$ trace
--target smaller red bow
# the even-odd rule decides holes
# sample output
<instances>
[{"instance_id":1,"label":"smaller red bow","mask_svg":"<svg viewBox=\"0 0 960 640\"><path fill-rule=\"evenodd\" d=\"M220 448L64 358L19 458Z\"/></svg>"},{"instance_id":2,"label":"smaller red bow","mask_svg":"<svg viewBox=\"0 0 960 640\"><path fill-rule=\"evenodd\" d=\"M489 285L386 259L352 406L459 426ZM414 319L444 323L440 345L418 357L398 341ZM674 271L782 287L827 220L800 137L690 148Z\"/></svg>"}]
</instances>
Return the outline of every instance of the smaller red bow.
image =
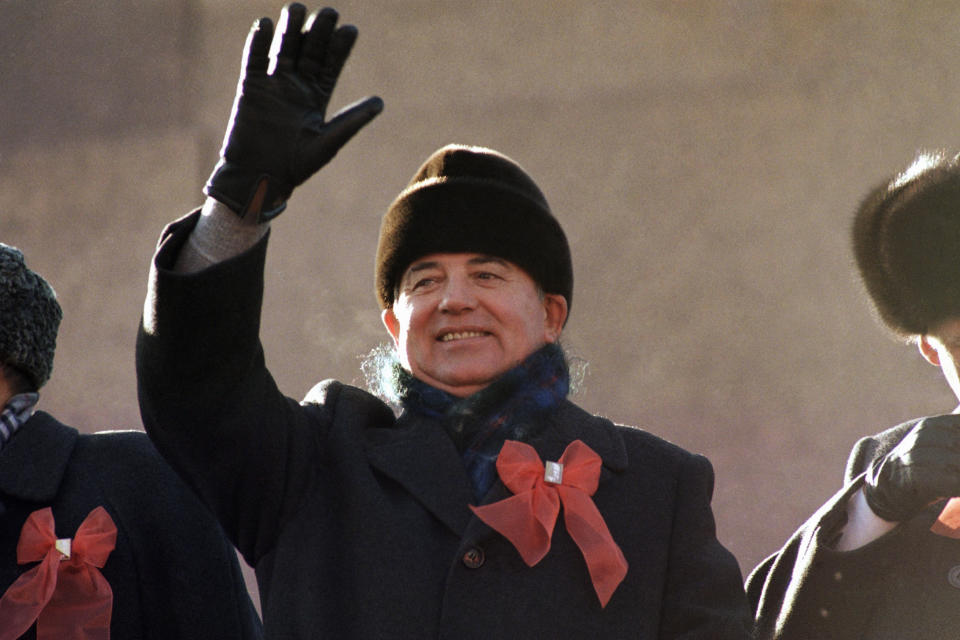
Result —
<instances>
[{"instance_id":1,"label":"smaller red bow","mask_svg":"<svg viewBox=\"0 0 960 640\"><path fill-rule=\"evenodd\" d=\"M945 537L957 539L960 538L960 498L951 498L946 504L936 520L933 524L930 529L934 533Z\"/></svg>"},{"instance_id":2,"label":"smaller red bow","mask_svg":"<svg viewBox=\"0 0 960 640\"><path fill-rule=\"evenodd\" d=\"M111 517L103 507L94 508L81 524L72 540L57 540L51 508L47 507L30 514L22 529L17 549L18 564L41 561L39 565L24 573L9 587L0 600L0 640L16 640L37 621L37 640L109 640L113 597L110 585L100 572L115 545L117 530Z\"/></svg>"},{"instance_id":3,"label":"smaller red bow","mask_svg":"<svg viewBox=\"0 0 960 640\"><path fill-rule=\"evenodd\" d=\"M583 554L596 592L603 608L626 575L628 564L621 550L614 540L591 497L598 488L602 459L581 440L570 442L559 461L562 478L556 479L557 466L550 464L551 479L545 479L545 468L534 448L524 443L509 440L504 443L495 465L502 481L515 495L490 505L469 508L486 524L506 537L516 548L528 566L535 566L547 553L562 502L566 529Z\"/></svg>"}]
</instances>

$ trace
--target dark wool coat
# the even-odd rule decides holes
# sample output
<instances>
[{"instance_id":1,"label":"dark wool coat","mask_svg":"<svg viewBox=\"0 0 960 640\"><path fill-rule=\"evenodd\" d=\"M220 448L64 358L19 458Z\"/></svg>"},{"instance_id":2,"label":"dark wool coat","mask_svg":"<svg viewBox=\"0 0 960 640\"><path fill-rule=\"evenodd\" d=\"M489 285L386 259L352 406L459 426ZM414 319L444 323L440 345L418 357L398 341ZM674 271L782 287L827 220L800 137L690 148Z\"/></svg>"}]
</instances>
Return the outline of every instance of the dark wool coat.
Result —
<instances>
[{"instance_id":1,"label":"dark wool coat","mask_svg":"<svg viewBox=\"0 0 960 640\"><path fill-rule=\"evenodd\" d=\"M863 473L871 460L892 450L916 423L916 419L857 442L848 460L844 487L828 501L792 536L785 546L756 568L747 581L748 596L755 611L759 638L798 639L935 639L960 637L960 541L931 533L929 529L943 506L942 501L865 546L852 551L838 552L832 548L846 522L846 500L863 485Z\"/></svg>"},{"instance_id":2,"label":"dark wool coat","mask_svg":"<svg viewBox=\"0 0 960 640\"><path fill-rule=\"evenodd\" d=\"M72 538L80 524L95 507L104 506L118 529L116 544L101 572L110 584L114 598L110 636L114 640L256 640L262 636L258 619L243 582L235 552L210 514L162 459L143 432L114 432L84 436L43 412L36 412L0 451L0 591L4 592L17 578L37 564L17 565L16 548L24 521L33 511L51 506L58 538ZM35 625L22 638L35 638Z\"/></svg>"},{"instance_id":3,"label":"dark wool coat","mask_svg":"<svg viewBox=\"0 0 960 640\"><path fill-rule=\"evenodd\" d=\"M596 503L631 567L606 608L601 610L581 555L559 518L549 554L534 568L527 567L511 544L472 515L467 506L474 501L464 466L450 438L436 421L404 414L397 418L385 404L362 390L332 381L319 384L301 404L280 394L266 370L258 333L266 239L248 252L197 274L183 275L167 271L193 223L192 217L167 230L154 262L144 324L138 340L137 363L142 412L148 431L161 451L209 503L246 558L256 567L268 638L607 638L745 638L749 618L739 568L730 553L717 542L710 503L714 475L709 462L640 430L615 425L566 402L548 417L551 426L530 443L544 459L556 461L568 443L579 437L602 457L604 464ZM510 496L498 480L483 502Z\"/></svg>"}]
</instances>

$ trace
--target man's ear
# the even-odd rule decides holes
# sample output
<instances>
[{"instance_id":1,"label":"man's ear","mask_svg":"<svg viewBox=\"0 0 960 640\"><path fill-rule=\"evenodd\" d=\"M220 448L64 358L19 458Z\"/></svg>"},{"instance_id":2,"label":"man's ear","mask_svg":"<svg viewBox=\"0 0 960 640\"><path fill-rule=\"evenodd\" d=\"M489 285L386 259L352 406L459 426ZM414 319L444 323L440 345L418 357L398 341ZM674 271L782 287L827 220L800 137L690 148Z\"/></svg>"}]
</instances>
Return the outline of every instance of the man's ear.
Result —
<instances>
[{"instance_id":1,"label":"man's ear","mask_svg":"<svg viewBox=\"0 0 960 640\"><path fill-rule=\"evenodd\" d=\"M400 324L391 306L388 308L383 310L381 314L381 319L385 327L392 338L396 346L399 346L399 340Z\"/></svg>"},{"instance_id":2,"label":"man's ear","mask_svg":"<svg viewBox=\"0 0 960 640\"><path fill-rule=\"evenodd\" d=\"M935 366L940 366L941 362L937 348L932 344L926 335L922 335L917 342L919 351L929 363Z\"/></svg>"},{"instance_id":3,"label":"man's ear","mask_svg":"<svg viewBox=\"0 0 960 640\"><path fill-rule=\"evenodd\" d=\"M549 343L555 343L559 338L565 323L568 313L568 309L567 302L564 296L557 294L545 293L543 302L546 313L545 316L545 340Z\"/></svg>"},{"instance_id":4,"label":"man's ear","mask_svg":"<svg viewBox=\"0 0 960 640\"><path fill-rule=\"evenodd\" d=\"M6 377L3 373L2 369L0 369L0 408L4 407L14 394L13 387Z\"/></svg>"}]
</instances>

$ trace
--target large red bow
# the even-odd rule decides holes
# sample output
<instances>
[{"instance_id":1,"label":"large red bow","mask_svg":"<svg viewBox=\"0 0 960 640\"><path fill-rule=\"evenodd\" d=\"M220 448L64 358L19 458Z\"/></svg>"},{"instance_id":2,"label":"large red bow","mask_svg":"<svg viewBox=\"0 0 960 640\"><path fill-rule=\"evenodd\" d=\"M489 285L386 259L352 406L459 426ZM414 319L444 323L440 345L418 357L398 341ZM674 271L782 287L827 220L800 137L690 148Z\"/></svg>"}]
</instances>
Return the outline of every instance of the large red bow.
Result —
<instances>
[{"instance_id":1,"label":"large red bow","mask_svg":"<svg viewBox=\"0 0 960 640\"><path fill-rule=\"evenodd\" d=\"M18 564L40 561L39 565L24 573L9 587L0 600L0 640L16 640L37 621L37 640L109 640L113 596L110 585L100 572L115 545L117 530L111 517L103 507L96 507L81 524L72 540L57 540L51 507L32 512L23 526L17 549Z\"/></svg>"},{"instance_id":2,"label":"large red bow","mask_svg":"<svg viewBox=\"0 0 960 640\"><path fill-rule=\"evenodd\" d=\"M557 467L551 462L550 479L545 478L545 468L534 448L524 443L508 440L500 451L496 464L501 480L515 495L490 505L469 508L486 524L506 537L516 548L528 566L534 566L548 553L561 502L563 506L566 529L583 554L596 592L603 608L626 575L628 564L620 548L615 542L591 497L597 491L602 463L601 458L581 440L569 444L558 462L562 471L562 478L555 475Z\"/></svg>"}]
</instances>

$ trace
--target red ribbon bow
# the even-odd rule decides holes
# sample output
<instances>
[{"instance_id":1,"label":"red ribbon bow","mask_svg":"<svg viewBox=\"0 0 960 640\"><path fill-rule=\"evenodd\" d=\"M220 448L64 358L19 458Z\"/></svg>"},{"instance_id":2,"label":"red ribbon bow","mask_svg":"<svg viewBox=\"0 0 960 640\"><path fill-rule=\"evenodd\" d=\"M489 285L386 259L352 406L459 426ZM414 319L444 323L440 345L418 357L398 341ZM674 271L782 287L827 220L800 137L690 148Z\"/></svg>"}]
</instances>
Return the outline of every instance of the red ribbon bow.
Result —
<instances>
[{"instance_id":1,"label":"red ribbon bow","mask_svg":"<svg viewBox=\"0 0 960 640\"><path fill-rule=\"evenodd\" d=\"M81 524L72 540L57 541L51 508L47 507L30 514L22 529L17 549L18 564L40 561L39 565L24 573L9 587L0 600L0 640L16 640L37 621L37 640L109 640L113 597L110 585L100 572L115 545L117 528L104 507L96 507Z\"/></svg>"},{"instance_id":2,"label":"red ribbon bow","mask_svg":"<svg viewBox=\"0 0 960 640\"><path fill-rule=\"evenodd\" d=\"M591 497L598 488L602 459L581 440L572 441L567 447L559 461L562 466L562 479L557 482L545 480L545 468L534 448L527 444L509 440L504 443L495 465L502 481L515 495L490 505L469 508L486 524L506 537L516 548L528 566L534 566L548 553L554 528L562 502L566 529L583 554L596 592L603 608L626 575L628 564L620 548L615 542Z\"/></svg>"},{"instance_id":3,"label":"red ribbon bow","mask_svg":"<svg viewBox=\"0 0 960 640\"><path fill-rule=\"evenodd\" d=\"M930 529L933 533L946 537L956 539L960 539L960 498L955 497L948 500L937 519L933 524Z\"/></svg>"}]
</instances>

